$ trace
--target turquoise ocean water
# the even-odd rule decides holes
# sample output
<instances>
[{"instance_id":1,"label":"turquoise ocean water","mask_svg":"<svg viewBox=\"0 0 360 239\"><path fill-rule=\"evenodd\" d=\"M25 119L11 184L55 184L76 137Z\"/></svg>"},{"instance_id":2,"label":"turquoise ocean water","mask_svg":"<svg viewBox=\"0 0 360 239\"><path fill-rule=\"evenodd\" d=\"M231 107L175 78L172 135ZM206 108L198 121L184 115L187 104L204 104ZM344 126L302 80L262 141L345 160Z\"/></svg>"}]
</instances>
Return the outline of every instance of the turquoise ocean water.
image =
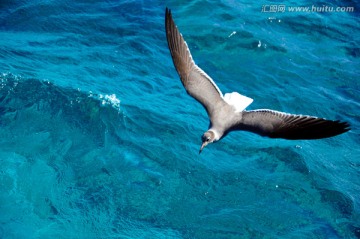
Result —
<instances>
[{"instance_id":1,"label":"turquoise ocean water","mask_svg":"<svg viewBox=\"0 0 360 239\"><path fill-rule=\"evenodd\" d=\"M360 4L356 1L263 1L173 1L90 1L48 0L22 1L1 0L0 5L0 238L229 238L360 238L360 84ZM195 60L217 83L224 93L237 91L255 100L249 109L266 108L348 121L353 129L349 132L333 138L314 141L292 141L269 139L245 132L232 133L218 143L208 146L199 156L200 138L208 125L205 109L185 93L172 63L164 31L164 14L166 6L172 9L175 21L187 41ZM289 7L354 7L354 12L291 12Z\"/></svg>"}]
</instances>

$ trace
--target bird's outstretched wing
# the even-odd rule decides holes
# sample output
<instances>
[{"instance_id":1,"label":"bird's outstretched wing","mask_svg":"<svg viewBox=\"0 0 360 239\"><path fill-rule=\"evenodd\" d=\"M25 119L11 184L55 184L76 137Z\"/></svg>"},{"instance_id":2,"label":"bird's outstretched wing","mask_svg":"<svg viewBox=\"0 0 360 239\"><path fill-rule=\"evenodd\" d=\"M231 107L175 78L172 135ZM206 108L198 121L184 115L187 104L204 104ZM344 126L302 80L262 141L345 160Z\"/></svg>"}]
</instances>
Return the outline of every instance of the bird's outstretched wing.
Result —
<instances>
[{"instance_id":1,"label":"bird's outstretched wing","mask_svg":"<svg viewBox=\"0 0 360 239\"><path fill-rule=\"evenodd\" d=\"M346 122L335 121L309 116L286 114L286 113L270 110L256 110L252 111L246 111L242 112L242 117L233 128L235 130L243 130L248 131L272 138L281 138L294 140L303 139L320 139L335 136L350 130L350 125Z\"/></svg>"},{"instance_id":2,"label":"bird's outstretched wing","mask_svg":"<svg viewBox=\"0 0 360 239\"><path fill-rule=\"evenodd\" d=\"M168 8L166 8L165 17L165 26L168 45L173 61L175 67L180 77L181 81L187 92L190 95L202 104L206 110L210 118L219 105L217 103L224 102L223 97L221 92L215 83L202 69L197 66L193 60L189 49L187 45L173 20L171 12Z\"/></svg>"}]
</instances>

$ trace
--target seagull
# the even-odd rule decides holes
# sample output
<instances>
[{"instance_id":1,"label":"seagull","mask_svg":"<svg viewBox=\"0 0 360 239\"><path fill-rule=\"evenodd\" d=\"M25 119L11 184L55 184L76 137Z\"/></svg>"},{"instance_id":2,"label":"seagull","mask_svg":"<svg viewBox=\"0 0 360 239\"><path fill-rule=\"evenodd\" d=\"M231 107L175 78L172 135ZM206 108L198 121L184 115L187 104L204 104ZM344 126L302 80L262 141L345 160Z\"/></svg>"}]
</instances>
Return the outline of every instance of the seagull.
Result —
<instances>
[{"instance_id":1,"label":"seagull","mask_svg":"<svg viewBox=\"0 0 360 239\"><path fill-rule=\"evenodd\" d=\"M331 137L341 134L350 130L350 126L347 122L335 121L312 116L290 114L268 109L262 109L246 111L245 109L253 102L253 99L234 92L223 95L219 88L211 77L195 64L189 49L182 35L179 31L172 17L171 9L166 8L165 15L165 28L168 45L174 65L180 77L182 83L187 93L200 103L205 109L210 121L209 128L201 137L202 143L199 151L199 155L208 144L218 141L227 135L229 132L239 130L252 132L265 137L274 138L280 138L292 140L298 140L319 139Z\"/></svg>"}]
</instances>

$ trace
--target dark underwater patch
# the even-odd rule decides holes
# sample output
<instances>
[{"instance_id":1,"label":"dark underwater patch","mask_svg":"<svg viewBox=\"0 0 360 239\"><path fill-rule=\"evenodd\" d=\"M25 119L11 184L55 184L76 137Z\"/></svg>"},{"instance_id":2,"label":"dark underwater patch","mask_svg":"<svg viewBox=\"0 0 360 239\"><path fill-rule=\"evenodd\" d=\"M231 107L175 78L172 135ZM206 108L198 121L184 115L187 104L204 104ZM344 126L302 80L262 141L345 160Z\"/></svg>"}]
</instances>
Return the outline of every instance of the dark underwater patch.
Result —
<instances>
[{"instance_id":1,"label":"dark underwater patch","mask_svg":"<svg viewBox=\"0 0 360 239\"><path fill-rule=\"evenodd\" d=\"M345 49L348 55L352 56L352 57L356 58L360 57L360 48L356 47L345 47Z\"/></svg>"},{"instance_id":2,"label":"dark underwater patch","mask_svg":"<svg viewBox=\"0 0 360 239\"><path fill-rule=\"evenodd\" d=\"M340 191L325 189L321 190L320 189L321 199L324 203L328 203L336 210L342 214L348 216L352 214L354 209L353 201L346 195Z\"/></svg>"}]
</instances>

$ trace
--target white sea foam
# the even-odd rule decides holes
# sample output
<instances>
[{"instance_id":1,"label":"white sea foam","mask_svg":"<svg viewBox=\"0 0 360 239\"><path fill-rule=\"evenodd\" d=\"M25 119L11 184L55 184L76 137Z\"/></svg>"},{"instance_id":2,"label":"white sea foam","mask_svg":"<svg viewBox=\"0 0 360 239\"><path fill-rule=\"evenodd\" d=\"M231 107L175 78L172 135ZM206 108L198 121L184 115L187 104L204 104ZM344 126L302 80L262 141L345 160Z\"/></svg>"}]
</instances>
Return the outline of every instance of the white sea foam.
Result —
<instances>
[{"instance_id":1,"label":"white sea foam","mask_svg":"<svg viewBox=\"0 0 360 239\"><path fill-rule=\"evenodd\" d=\"M237 33L238 32L234 31L228 36L229 38Z\"/></svg>"},{"instance_id":2,"label":"white sea foam","mask_svg":"<svg viewBox=\"0 0 360 239\"><path fill-rule=\"evenodd\" d=\"M110 105L115 108L118 109L120 109L120 103L121 101L117 98L115 94L108 95L104 95L100 94L99 97L100 101L101 99L101 104L104 105Z\"/></svg>"}]
</instances>

